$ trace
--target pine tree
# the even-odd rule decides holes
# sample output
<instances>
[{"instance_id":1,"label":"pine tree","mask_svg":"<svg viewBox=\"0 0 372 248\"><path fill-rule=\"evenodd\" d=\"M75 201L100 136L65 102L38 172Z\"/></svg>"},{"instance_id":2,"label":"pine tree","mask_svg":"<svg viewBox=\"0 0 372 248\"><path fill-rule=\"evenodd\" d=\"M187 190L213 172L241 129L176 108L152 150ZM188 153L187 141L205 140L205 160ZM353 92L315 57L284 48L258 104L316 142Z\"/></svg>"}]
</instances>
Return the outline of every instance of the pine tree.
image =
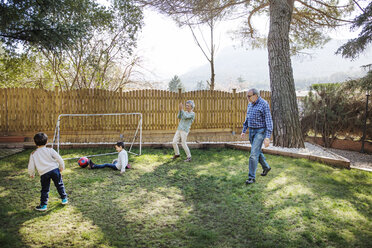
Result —
<instances>
[{"instance_id":1,"label":"pine tree","mask_svg":"<svg viewBox=\"0 0 372 248\"><path fill-rule=\"evenodd\" d=\"M341 55L346 58L354 59L360 55L367 47L368 44L372 42L372 1L364 10L359 6L362 11L362 13L354 19L352 23L351 30L355 30L361 28L362 28L361 32L360 32L358 37L350 40L339 48L336 53Z\"/></svg>"},{"instance_id":2,"label":"pine tree","mask_svg":"<svg viewBox=\"0 0 372 248\"><path fill-rule=\"evenodd\" d=\"M178 89L181 88L183 92L185 90L183 84L181 82L180 78L176 75L175 75L168 84L168 90L172 92L178 92Z\"/></svg>"}]
</instances>

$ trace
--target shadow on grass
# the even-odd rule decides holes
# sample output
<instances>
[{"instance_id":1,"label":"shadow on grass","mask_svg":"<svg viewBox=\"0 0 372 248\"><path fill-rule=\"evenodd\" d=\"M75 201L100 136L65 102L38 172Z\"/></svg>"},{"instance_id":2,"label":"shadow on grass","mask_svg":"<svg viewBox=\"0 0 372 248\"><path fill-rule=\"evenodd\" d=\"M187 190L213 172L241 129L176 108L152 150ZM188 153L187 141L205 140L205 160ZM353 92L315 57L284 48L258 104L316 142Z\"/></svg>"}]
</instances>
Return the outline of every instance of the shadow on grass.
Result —
<instances>
[{"instance_id":1,"label":"shadow on grass","mask_svg":"<svg viewBox=\"0 0 372 248\"><path fill-rule=\"evenodd\" d=\"M168 154L167 162L160 156L158 160L153 162L159 164L147 172L132 176L129 175L136 173L136 169L127 172L123 177L109 170L103 170L81 171L85 173L90 173L90 178L95 178L97 174L108 176L111 180L102 185L102 181L89 180L91 184L87 191L85 187L79 192L79 196L74 196L70 193L73 203L85 216L93 221L105 235L104 243L128 247L211 247L222 241L225 235L234 235L233 230L239 223L244 233L249 230L249 226L241 219L250 206L239 206L240 196L234 193L236 185L230 185L228 176L198 175L201 169L194 166L199 163L197 159L191 164L178 161L170 161L170 154ZM233 178L243 191L248 191L244 184L244 175L233 175L229 178ZM233 157L225 155L221 157L220 163L234 163L239 161ZM235 247L243 247L250 244L250 240L236 239ZM68 180L80 183L89 179L73 179L72 174ZM86 204L100 206L94 211L90 211ZM123 235L113 235L114 230L119 228ZM204 162L197 165L201 167L209 162ZM209 157L214 157L213 152L208 152ZM108 204L101 205L100 201L104 201ZM108 216L113 216L112 220L108 221ZM106 194L109 188L111 194ZM228 244L233 245L230 240ZM154 156L159 156L156 152Z\"/></svg>"},{"instance_id":2,"label":"shadow on grass","mask_svg":"<svg viewBox=\"0 0 372 248\"><path fill-rule=\"evenodd\" d=\"M271 220L275 221L276 231L280 230L290 234L291 245L296 246L302 246L305 240L309 247L314 246L322 247L326 244L333 244L339 247L349 246L358 247L371 247L372 227L371 222L372 212L370 211L371 199L365 196L371 193L371 175L358 171L350 171L334 168L318 163L311 162L303 159L294 159L295 166L285 167L281 167L280 173L272 178L265 190L268 195L276 200L266 202L268 206L272 207L270 214ZM265 235L272 235L273 230L266 227ZM299 219L301 223L297 222Z\"/></svg>"},{"instance_id":3,"label":"shadow on grass","mask_svg":"<svg viewBox=\"0 0 372 248\"><path fill-rule=\"evenodd\" d=\"M52 212L64 207L60 205L51 204L47 212L38 212L33 209L39 202L40 196L39 192L41 188L39 178L34 179L30 179L25 171L31 151L26 151L19 154L13 155L1 160L0 167L0 247L31 247L32 245L24 241L24 237L19 232L23 224L41 216L47 217ZM30 202L34 202L32 206L30 206Z\"/></svg>"},{"instance_id":4,"label":"shadow on grass","mask_svg":"<svg viewBox=\"0 0 372 248\"><path fill-rule=\"evenodd\" d=\"M171 150L145 150L143 157L131 157L134 169L128 171L122 176L118 173L107 168L100 170L90 170L78 168L73 161L66 163L70 170L64 179L70 200L68 209L52 202L47 214L37 213L28 207L29 202L38 202L40 186L38 180L31 181L21 175L27 165L29 151L16 159L16 170L7 167L0 170L1 176L6 179L0 185L8 192L0 197L2 234L0 238L6 244L13 243L15 247L27 247L29 243L19 231L25 223L37 217L58 214L72 208L79 212L93 229L70 231L70 234L82 237L83 241L78 241L88 247L104 246L121 247L295 247L350 246L369 247L371 224L362 221L371 219L371 213L368 207L371 203L368 198L357 197L356 180L363 178L360 194L371 191L366 174L348 173L306 160L285 158L276 156L266 156L273 169L267 177L259 177L256 184L247 186L244 184L247 174L248 153L229 149L192 150L193 163L186 163L181 160L171 161ZM345 220L337 215L340 211L354 209L357 217ZM58 237L58 243L71 247L75 244L71 237ZM97 158L96 163L111 161L113 157ZM74 154L86 154L86 150L74 150ZM356 219L363 228L359 228L351 222Z\"/></svg>"}]
</instances>

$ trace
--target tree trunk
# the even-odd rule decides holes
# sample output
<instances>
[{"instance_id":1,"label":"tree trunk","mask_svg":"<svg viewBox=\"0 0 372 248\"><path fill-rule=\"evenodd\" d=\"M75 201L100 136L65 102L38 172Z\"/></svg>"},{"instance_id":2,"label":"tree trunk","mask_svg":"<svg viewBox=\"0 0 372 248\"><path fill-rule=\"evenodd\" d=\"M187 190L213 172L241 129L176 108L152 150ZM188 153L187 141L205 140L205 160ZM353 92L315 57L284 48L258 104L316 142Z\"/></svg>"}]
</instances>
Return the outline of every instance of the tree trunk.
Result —
<instances>
[{"instance_id":1,"label":"tree trunk","mask_svg":"<svg viewBox=\"0 0 372 248\"><path fill-rule=\"evenodd\" d=\"M214 61L214 54L215 50L214 47L214 24L213 17L210 24L210 36L211 34L210 40L211 44L210 45L210 51L211 55L210 60L211 73L210 86L210 90L214 90L215 86L215 78Z\"/></svg>"},{"instance_id":2,"label":"tree trunk","mask_svg":"<svg viewBox=\"0 0 372 248\"><path fill-rule=\"evenodd\" d=\"M301 130L293 76L290 54L289 37L290 25L293 9L294 0L270 0L270 26L268 38L268 50L269 60L270 82L272 97L272 102L271 107L274 127L273 130L274 145L283 147L300 148L304 147L304 141Z\"/></svg>"},{"instance_id":3,"label":"tree trunk","mask_svg":"<svg viewBox=\"0 0 372 248\"><path fill-rule=\"evenodd\" d=\"M210 86L210 90L214 90L215 86L215 78L214 65L214 61L212 57L212 60L210 62L211 71Z\"/></svg>"}]
</instances>

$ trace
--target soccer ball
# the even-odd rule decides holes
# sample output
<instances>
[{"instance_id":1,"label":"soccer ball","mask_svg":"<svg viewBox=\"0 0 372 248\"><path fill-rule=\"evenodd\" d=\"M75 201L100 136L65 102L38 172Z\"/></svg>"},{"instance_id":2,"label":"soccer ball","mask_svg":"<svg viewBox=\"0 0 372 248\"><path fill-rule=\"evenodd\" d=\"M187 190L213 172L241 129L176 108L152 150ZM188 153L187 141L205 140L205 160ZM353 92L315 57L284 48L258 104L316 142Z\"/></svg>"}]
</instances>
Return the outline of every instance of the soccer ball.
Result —
<instances>
[{"instance_id":1,"label":"soccer ball","mask_svg":"<svg viewBox=\"0 0 372 248\"><path fill-rule=\"evenodd\" d=\"M78 161L78 165L83 168L87 167L89 163L89 159L86 157L81 157Z\"/></svg>"}]
</instances>

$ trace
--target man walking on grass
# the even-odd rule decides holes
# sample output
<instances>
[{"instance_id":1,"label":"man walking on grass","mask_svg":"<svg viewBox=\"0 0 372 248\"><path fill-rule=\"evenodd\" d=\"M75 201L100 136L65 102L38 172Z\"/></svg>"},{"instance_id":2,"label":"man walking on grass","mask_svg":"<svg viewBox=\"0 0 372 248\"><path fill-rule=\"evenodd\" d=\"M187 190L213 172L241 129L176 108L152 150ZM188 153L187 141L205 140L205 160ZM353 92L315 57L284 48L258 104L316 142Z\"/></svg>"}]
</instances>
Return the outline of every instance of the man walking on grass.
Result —
<instances>
[{"instance_id":1,"label":"man walking on grass","mask_svg":"<svg viewBox=\"0 0 372 248\"><path fill-rule=\"evenodd\" d=\"M243 124L243 129L241 135L242 139L245 135L245 131L249 128L249 140L251 144L251 153L249 159L249 167L248 180L246 180L246 184L250 184L255 183L256 173L258 162L260 163L263 169L263 173L261 173L261 176L266 176L271 169L266 160L262 152L262 143L266 147L268 147L270 142L270 138L273 128L272 119L269 104L264 99L259 96L258 90L253 88L248 90L247 96L249 103L247 109L247 113L245 121Z\"/></svg>"}]
</instances>

